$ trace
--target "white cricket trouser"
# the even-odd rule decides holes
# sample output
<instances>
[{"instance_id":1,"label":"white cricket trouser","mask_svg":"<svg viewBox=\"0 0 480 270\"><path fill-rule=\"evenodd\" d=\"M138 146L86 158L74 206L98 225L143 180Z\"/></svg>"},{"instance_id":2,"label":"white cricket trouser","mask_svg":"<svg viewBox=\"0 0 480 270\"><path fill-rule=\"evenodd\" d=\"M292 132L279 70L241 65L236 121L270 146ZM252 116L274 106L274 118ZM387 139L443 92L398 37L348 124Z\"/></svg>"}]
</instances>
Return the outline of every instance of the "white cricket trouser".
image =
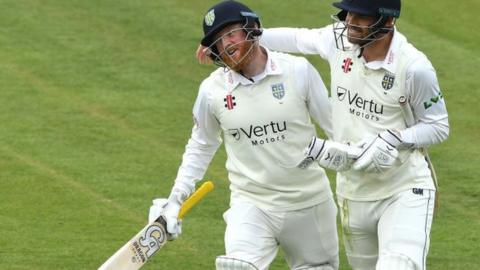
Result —
<instances>
[{"instance_id":1,"label":"white cricket trouser","mask_svg":"<svg viewBox=\"0 0 480 270\"><path fill-rule=\"evenodd\" d=\"M283 249L287 262L291 269L302 268L325 265L331 265L333 269L338 269L338 240L336 224L337 209L334 200L330 198L320 204L304 209L294 211L280 212L264 211L249 203L237 203L224 213L224 218L227 224L225 235L226 256L238 258L253 263L258 269L263 270L267 269L276 256L279 246Z\"/></svg>"},{"instance_id":2,"label":"white cricket trouser","mask_svg":"<svg viewBox=\"0 0 480 270\"><path fill-rule=\"evenodd\" d=\"M410 260L415 266L415 270L425 270L430 238L429 237L434 212L435 190L411 189L399 193L387 199L376 201L357 201L347 200L338 195L338 202L340 207L344 240L348 261L354 270L375 270L379 256L400 255Z\"/></svg>"}]
</instances>

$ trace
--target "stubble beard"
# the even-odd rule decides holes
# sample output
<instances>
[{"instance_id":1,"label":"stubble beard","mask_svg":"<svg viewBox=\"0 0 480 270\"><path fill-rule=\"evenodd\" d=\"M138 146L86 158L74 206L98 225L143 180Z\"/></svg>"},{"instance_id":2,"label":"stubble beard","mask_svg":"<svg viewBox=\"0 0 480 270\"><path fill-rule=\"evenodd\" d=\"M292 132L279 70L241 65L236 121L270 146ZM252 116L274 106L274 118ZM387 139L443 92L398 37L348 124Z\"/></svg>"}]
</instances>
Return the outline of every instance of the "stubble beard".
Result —
<instances>
[{"instance_id":1,"label":"stubble beard","mask_svg":"<svg viewBox=\"0 0 480 270\"><path fill-rule=\"evenodd\" d=\"M369 36L369 35L368 31L364 31L363 29L359 29L359 31L355 31L355 32L355 34L351 34L351 31L354 31L349 28L347 28L347 37L348 41L352 44L361 45L359 46L366 44L367 42L368 41L364 39ZM362 32L361 33L361 34L358 33Z\"/></svg>"}]
</instances>

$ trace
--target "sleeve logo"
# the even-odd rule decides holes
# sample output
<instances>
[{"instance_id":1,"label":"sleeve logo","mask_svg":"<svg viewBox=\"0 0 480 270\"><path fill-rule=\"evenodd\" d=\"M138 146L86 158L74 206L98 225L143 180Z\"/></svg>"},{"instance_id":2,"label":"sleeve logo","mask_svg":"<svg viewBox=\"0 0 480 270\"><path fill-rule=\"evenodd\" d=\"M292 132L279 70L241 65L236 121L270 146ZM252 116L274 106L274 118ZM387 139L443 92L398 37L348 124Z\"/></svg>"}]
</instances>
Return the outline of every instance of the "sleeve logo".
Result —
<instances>
[{"instance_id":1,"label":"sleeve logo","mask_svg":"<svg viewBox=\"0 0 480 270\"><path fill-rule=\"evenodd\" d=\"M426 110L432 106L432 105L438 103L442 98L443 100L443 95L440 91L439 94L436 96L432 98L428 101L426 101L424 102L424 106L425 110Z\"/></svg>"}]
</instances>

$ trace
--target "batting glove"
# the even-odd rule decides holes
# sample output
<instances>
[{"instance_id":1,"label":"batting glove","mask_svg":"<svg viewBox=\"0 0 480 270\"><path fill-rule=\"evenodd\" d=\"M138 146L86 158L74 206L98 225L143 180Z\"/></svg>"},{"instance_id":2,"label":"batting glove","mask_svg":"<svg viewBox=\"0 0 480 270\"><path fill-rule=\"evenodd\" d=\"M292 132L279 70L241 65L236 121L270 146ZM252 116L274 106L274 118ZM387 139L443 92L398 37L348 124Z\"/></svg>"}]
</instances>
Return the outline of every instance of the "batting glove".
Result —
<instances>
[{"instance_id":1,"label":"batting glove","mask_svg":"<svg viewBox=\"0 0 480 270\"><path fill-rule=\"evenodd\" d=\"M168 240L173 240L177 238L181 234L182 230L181 225L182 227L182 222L178 218L179 213L181 206L188 196L186 192L183 190L174 186L170 195L164 211L162 215L167 223L167 231L169 234Z\"/></svg>"},{"instance_id":2,"label":"batting glove","mask_svg":"<svg viewBox=\"0 0 480 270\"><path fill-rule=\"evenodd\" d=\"M354 160L361 152L360 148L328 140L324 140L314 137L313 137L309 145L305 151L305 158L298 166L299 168L304 169L311 165L316 159L321 167L329 169L339 172L349 170Z\"/></svg>"},{"instance_id":3,"label":"batting glove","mask_svg":"<svg viewBox=\"0 0 480 270\"><path fill-rule=\"evenodd\" d=\"M397 148L404 143L403 142L394 130L386 130L362 146L363 152L354 163L352 167L355 170L362 170L366 172L372 173L373 172L377 173L381 173L386 171L392 167L397 159L398 155Z\"/></svg>"},{"instance_id":4,"label":"batting glove","mask_svg":"<svg viewBox=\"0 0 480 270\"><path fill-rule=\"evenodd\" d=\"M156 221L159 217L163 217L167 225L166 231L168 232L167 237L168 240L173 240L177 238L181 233L181 229L182 221L178 219L178 214L180 207L177 207L175 203L170 203L168 199L164 198L160 198L158 199L154 199L151 207L149 213L149 223Z\"/></svg>"},{"instance_id":5,"label":"batting glove","mask_svg":"<svg viewBox=\"0 0 480 270\"><path fill-rule=\"evenodd\" d=\"M151 223L158 219L163 214L165 210L165 206L167 205L168 201L168 199L164 198L157 198L159 199L155 199L152 201L152 205L150 208L149 212L148 223Z\"/></svg>"}]
</instances>

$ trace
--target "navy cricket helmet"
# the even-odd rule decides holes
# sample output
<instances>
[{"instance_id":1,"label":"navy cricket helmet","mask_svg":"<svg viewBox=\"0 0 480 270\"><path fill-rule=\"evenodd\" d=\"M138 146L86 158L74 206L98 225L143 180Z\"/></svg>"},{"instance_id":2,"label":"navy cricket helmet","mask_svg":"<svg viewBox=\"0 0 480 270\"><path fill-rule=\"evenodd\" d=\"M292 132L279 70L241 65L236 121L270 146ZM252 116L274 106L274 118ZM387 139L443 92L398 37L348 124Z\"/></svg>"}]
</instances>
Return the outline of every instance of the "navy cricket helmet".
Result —
<instances>
[{"instance_id":1,"label":"navy cricket helmet","mask_svg":"<svg viewBox=\"0 0 480 270\"><path fill-rule=\"evenodd\" d=\"M262 32L258 29L255 29L255 22L260 29L260 20L258 16L249 8L243 4L232 0L223 1L211 7L204 17L203 24L204 37L202 38L201 43L204 46L209 47L213 45L215 35L227 26L236 23L244 23L244 27L246 31L250 31L251 36L260 36Z\"/></svg>"},{"instance_id":2,"label":"navy cricket helmet","mask_svg":"<svg viewBox=\"0 0 480 270\"><path fill-rule=\"evenodd\" d=\"M367 16L378 17L392 17L397 18L400 16L401 6L401 0L342 0L341 2L337 2L333 3L333 6L342 10L346 12L351 12L356 13Z\"/></svg>"},{"instance_id":3,"label":"navy cricket helmet","mask_svg":"<svg viewBox=\"0 0 480 270\"><path fill-rule=\"evenodd\" d=\"M357 40L361 49L386 36L384 34L394 31L395 20L400 16L401 6L401 0L340 0L342 1L333 3L333 6L342 10L337 14L332 16L333 22L333 29L337 48L344 50L346 50L345 39L349 38L347 30L349 23L345 21L348 13L349 12L376 18L376 20L372 25L363 27L369 29L369 35L361 39ZM390 18L393 18L393 25L386 25Z\"/></svg>"}]
</instances>

